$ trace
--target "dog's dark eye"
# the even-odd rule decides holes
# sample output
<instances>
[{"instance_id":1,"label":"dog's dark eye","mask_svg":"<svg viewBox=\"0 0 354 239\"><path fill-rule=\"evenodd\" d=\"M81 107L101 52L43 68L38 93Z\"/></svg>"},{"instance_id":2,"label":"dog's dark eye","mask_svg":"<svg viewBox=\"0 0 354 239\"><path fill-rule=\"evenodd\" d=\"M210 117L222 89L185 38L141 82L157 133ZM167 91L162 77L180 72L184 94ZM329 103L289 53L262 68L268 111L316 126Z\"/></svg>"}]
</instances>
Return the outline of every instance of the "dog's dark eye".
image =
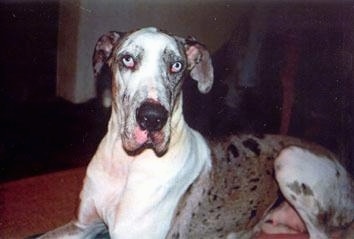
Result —
<instances>
[{"instance_id":1,"label":"dog's dark eye","mask_svg":"<svg viewBox=\"0 0 354 239\"><path fill-rule=\"evenodd\" d=\"M181 71L183 67L183 64L181 62L177 61L178 62L174 62L171 66L170 71L173 73L177 73Z\"/></svg>"},{"instance_id":2,"label":"dog's dark eye","mask_svg":"<svg viewBox=\"0 0 354 239\"><path fill-rule=\"evenodd\" d=\"M135 64L134 58L133 57L129 55L126 55L122 57L122 62L125 67L130 68L134 68Z\"/></svg>"}]
</instances>

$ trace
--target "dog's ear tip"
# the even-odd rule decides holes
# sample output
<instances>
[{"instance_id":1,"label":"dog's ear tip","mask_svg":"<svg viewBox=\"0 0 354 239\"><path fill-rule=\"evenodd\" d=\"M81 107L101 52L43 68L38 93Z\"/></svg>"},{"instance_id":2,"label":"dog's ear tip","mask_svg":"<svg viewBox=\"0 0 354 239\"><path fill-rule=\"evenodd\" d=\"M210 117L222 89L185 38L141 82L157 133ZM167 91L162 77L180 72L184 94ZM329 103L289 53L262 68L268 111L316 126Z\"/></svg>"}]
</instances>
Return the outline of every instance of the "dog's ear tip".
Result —
<instances>
[{"instance_id":1,"label":"dog's ear tip","mask_svg":"<svg viewBox=\"0 0 354 239\"><path fill-rule=\"evenodd\" d=\"M206 71L200 70L195 70L190 72L190 75L192 79L198 82L198 89L202 94L206 94L210 92L212 88L214 82L214 78L213 69L209 67L208 68Z\"/></svg>"},{"instance_id":2,"label":"dog's ear tip","mask_svg":"<svg viewBox=\"0 0 354 239\"><path fill-rule=\"evenodd\" d=\"M210 92L212 88L212 85L205 86L203 85L198 85L198 86L199 91L203 94L206 94Z\"/></svg>"}]
</instances>

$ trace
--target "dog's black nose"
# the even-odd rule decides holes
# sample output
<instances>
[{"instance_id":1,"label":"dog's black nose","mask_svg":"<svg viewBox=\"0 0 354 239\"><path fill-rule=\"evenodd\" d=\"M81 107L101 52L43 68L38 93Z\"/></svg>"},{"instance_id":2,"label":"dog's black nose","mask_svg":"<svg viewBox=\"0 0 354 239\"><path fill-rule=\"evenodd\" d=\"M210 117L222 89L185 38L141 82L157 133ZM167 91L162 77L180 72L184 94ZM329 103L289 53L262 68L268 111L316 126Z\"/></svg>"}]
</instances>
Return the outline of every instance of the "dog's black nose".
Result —
<instances>
[{"instance_id":1,"label":"dog's black nose","mask_svg":"<svg viewBox=\"0 0 354 239\"><path fill-rule=\"evenodd\" d=\"M161 130L164 125L166 124L168 116L168 112L161 104L153 102L145 102L137 109L136 114L136 118L139 125L142 130L146 130L150 132L154 132Z\"/></svg>"}]
</instances>

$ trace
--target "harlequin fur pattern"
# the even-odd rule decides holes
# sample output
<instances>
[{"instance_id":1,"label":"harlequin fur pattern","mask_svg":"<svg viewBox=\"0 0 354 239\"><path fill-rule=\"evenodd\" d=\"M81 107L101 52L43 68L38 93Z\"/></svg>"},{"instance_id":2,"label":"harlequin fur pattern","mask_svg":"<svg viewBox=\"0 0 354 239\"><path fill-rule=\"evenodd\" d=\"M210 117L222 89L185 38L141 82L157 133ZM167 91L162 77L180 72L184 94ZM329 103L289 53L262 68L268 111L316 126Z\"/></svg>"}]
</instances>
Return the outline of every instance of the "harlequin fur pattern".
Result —
<instances>
[{"instance_id":1,"label":"harlequin fur pattern","mask_svg":"<svg viewBox=\"0 0 354 239\"><path fill-rule=\"evenodd\" d=\"M352 178L338 162L332 154L321 148L296 139L279 136L231 136L222 140L207 142L201 135L186 124L183 115L181 86L187 74L197 81L199 91L206 93L211 89L213 82L213 69L210 56L206 48L193 38L181 38L154 28L145 28L130 33L110 32L102 36L97 42L93 57L94 75L98 78L103 68L110 69L112 77L112 112L107 131L88 167L80 197L80 203L76 217L66 225L44 234L41 238L93 238L106 230L113 239L212 238L250 238L269 228L286 231L307 229L311 239L326 239L333 231L352 228L354 209L354 187ZM280 203L280 209L287 209L300 217L295 224L281 217L282 213L276 207L279 203L279 194L284 196L286 203ZM351 229L343 237L352 238Z\"/></svg>"},{"instance_id":2,"label":"harlequin fur pattern","mask_svg":"<svg viewBox=\"0 0 354 239\"><path fill-rule=\"evenodd\" d=\"M354 187L351 177L338 162L332 153L314 144L295 138L273 135L234 135L219 141L210 141L210 147L212 151L212 170L204 173L191 185L179 204L175 219L168 238L249 238L258 234L271 215L273 206L277 206L284 196L300 213L312 238L326 238L338 228L346 228L353 220ZM296 225L285 225L280 232L285 233L296 233ZM351 238L352 234L348 234L347 238ZM303 177L296 176L301 173ZM325 179L328 183L323 185ZM271 219L277 221L276 217Z\"/></svg>"}]
</instances>

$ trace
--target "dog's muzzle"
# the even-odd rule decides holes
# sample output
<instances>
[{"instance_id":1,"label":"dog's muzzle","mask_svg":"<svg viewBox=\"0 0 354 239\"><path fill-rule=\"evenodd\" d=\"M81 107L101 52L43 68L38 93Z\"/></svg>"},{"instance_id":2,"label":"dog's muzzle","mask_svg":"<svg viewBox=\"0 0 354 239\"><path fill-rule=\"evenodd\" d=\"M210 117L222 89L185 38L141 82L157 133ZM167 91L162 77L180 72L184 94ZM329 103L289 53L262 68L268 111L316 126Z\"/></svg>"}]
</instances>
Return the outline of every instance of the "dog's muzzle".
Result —
<instances>
[{"instance_id":1,"label":"dog's muzzle","mask_svg":"<svg viewBox=\"0 0 354 239\"><path fill-rule=\"evenodd\" d=\"M168 116L168 112L161 104L152 102L144 102L136 111L136 116L137 122L140 127L142 130L146 130L150 133L156 132L161 130L166 123L167 121Z\"/></svg>"},{"instance_id":2,"label":"dog's muzzle","mask_svg":"<svg viewBox=\"0 0 354 239\"><path fill-rule=\"evenodd\" d=\"M123 136L123 147L130 153L134 155L140 152L146 148L151 148L155 151L157 155L161 155L167 150L169 139L169 128L165 127L168 121L169 115L168 110L158 102L151 100L143 101L140 106L136 109L135 114L135 123L131 133L125 134Z\"/></svg>"}]
</instances>

